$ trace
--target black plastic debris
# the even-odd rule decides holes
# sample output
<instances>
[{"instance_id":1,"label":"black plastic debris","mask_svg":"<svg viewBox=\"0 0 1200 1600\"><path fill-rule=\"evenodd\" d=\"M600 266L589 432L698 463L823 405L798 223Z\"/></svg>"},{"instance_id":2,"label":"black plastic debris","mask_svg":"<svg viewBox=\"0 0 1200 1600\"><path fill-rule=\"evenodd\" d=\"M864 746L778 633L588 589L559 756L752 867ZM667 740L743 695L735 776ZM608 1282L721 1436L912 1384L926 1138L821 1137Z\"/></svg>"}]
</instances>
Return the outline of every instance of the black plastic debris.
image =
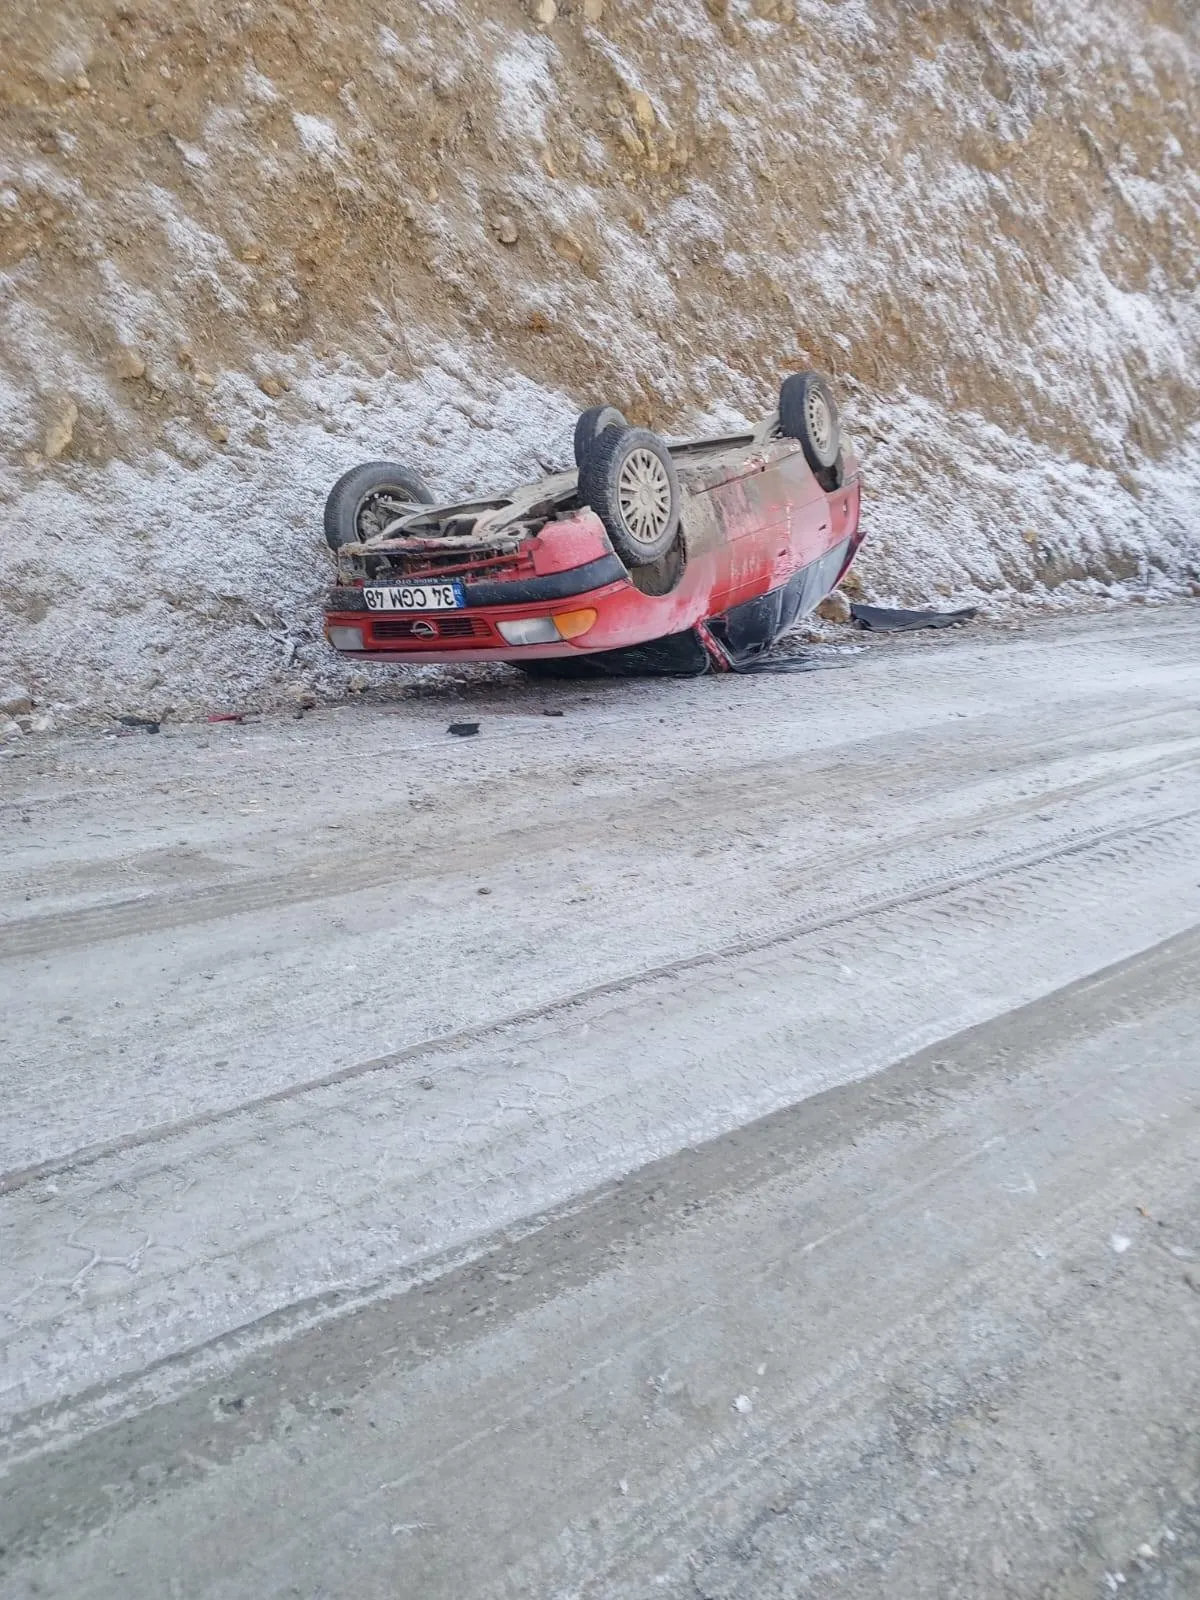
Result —
<instances>
[{"instance_id":1,"label":"black plastic debris","mask_svg":"<svg viewBox=\"0 0 1200 1600\"><path fill-rule=\"evenodd\" d=\"M480 727L479 722L457 722L449 725L447 730L450 734L462 737L477 735Z\"/></svg>"},{"instance_id":2,"label":"black plastic debris","mask_svg":"<svg viewBox=\"0 0 1200 1600\"><path fill-rule=\"evenodd\" d=\"M159 734L161 724L159 720L131 714L122 714L115 719L130 731L140 730L150 734Z\"/></svg>"},{"instance_id":3,"label":"black plastic debris","mask_svg":"<svg viewBox=\"0 0 1200 1600\"><path fill-rule=\"evenodd\" d=\"M966 623L977 615L978 607L969 607L949 612L885 608L852 603L850 609L852 618L861 627L870 631L889 632L913 631L930 628L942 628Z\"/></svg>"},{"instance_id":4,"label":"black plastic debris","mask_svg":"<svg viewBox=\"0 0 1200 1600\"><path fill-rule=\"evenodd\" d=\"M791 655L760 658L740 663L731 663L731 671L739 675L766 673L795 673L842 669L852 664L849 660L818 656L806 653L798 653Z\"/></svg>"}]
</instances>

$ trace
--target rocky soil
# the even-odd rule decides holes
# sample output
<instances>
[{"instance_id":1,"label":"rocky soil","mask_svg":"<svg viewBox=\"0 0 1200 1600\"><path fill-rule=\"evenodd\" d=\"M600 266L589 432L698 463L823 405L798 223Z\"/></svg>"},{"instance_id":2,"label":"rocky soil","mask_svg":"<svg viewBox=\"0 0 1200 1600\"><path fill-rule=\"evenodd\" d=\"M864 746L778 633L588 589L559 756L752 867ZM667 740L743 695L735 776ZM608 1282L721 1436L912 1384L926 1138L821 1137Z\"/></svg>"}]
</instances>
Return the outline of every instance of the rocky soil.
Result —
<instances>
[{"instance_id":1,"label":"rocky soil","mask_svg":"<svg viewBox=\"0 0 1200 1600\"><path fill-rule=\"evenodd\" d=\"M752 0L425 0L410 7L344 0L318 7L201 0L9 0L0 22L0 675L28 724L131 712L184 715L360 686L319 640L317 602L327 571L318 513L329 481L356 460L385 453L407 459L447 494L515 478L565 460L575 411L603 399L671 433L766 412L782 374L812 364L835 374L867 466L871 539L859 576L875 598L976 598L993 608L1104 603L1185 593L1200 580L1197 283L1200 267L1200 24L1187 0Z\"/></svg>"}]
</instances>

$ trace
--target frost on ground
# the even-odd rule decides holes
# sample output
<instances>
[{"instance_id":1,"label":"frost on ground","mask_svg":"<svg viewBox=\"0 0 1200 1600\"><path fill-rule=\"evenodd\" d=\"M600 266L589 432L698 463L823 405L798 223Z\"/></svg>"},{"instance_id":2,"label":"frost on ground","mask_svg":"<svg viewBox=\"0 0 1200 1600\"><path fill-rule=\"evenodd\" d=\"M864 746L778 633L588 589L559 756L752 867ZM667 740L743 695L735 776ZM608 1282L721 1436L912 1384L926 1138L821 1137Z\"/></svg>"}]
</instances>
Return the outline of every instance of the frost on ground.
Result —
<instances>
[{"instance_id":1,"label":"frost on ground","mask_svg":"<svg viewBox=\"0 0 1200 1600\"><path fill-rule=\"evenodd\" d=\"M1041 605L1185 593L1199 580L1200 392L1200 25L1186 0L1007 0L841 0L562 0L557 8L447 0L379 13L362 0L297 11L259 0L229 10L198 0L128 6L12 0L0 22L6 77L0 128L0 672L64 716L270 704L300 680L336 693L354 678L320 641L318 599L328 574L319 511L331 479L358 460L386 454L410 462L446 495L490 487L566 462L576 409L603 399L670 433L765 414L783 373L812 364L835 373L869 477L861 583L873 598Z\"/></svg>"}]
</instances>

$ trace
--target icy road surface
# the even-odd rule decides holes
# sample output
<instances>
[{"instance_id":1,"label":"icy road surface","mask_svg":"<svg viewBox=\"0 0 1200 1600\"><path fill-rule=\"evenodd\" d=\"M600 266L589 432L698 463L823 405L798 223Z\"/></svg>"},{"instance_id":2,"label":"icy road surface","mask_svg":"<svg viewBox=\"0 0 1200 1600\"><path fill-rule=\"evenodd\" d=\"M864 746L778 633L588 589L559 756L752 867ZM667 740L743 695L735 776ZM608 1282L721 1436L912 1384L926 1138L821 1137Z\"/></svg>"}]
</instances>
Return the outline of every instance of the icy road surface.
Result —
<instances>
[{"instance_id":1,"label":"icy road surface","mask_svg":"<svg viewBox=\"0 0 1200 1600\"><path fill-rule=\"evenodd\" d=\"M0 1061L0 1592L7 1596L701 1597L1196 1594L1200 1562L1200 608L1181 607L903 640L870 639L845 669L803 676L590 686L444 686L402 703L349 705L294 720L27 741L0 760L6 851L0 873ZM445 734L464 715L482 723L478 739Z\"/></svg>"}]
</instances>

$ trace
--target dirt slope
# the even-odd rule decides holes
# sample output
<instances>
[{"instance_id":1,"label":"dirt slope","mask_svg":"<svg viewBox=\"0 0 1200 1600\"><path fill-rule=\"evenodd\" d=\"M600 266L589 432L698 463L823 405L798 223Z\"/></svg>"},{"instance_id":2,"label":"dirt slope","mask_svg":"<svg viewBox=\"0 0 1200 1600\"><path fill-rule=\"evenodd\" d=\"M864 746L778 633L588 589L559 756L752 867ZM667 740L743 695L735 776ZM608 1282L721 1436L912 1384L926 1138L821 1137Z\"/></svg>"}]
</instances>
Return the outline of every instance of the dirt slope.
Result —
<instances>
[{"instance_id":1,"label":"dirt slope","mask_svg":"<svg viewBox=\"0 0 1200 1600\"><path fill-rule=\"evenodd\" d=\"M870 472L872 544L861 577L877 596L978 595L1001 602L1179 591L1200 578L1197 283L1200 239L1200 25L1185 0L1006 0L754 0L554 0L301 5L193 0L10 0L3 13L0 145L0 666L62 715L268 701L298 679L345 683L314 629L325 568L318 509L331 477L363 456L399 454L451 493L564 459L574 409L601 398L667 430L767 411L782 373L812 363L836 373Z\"/></svg>"}]
</instances>

